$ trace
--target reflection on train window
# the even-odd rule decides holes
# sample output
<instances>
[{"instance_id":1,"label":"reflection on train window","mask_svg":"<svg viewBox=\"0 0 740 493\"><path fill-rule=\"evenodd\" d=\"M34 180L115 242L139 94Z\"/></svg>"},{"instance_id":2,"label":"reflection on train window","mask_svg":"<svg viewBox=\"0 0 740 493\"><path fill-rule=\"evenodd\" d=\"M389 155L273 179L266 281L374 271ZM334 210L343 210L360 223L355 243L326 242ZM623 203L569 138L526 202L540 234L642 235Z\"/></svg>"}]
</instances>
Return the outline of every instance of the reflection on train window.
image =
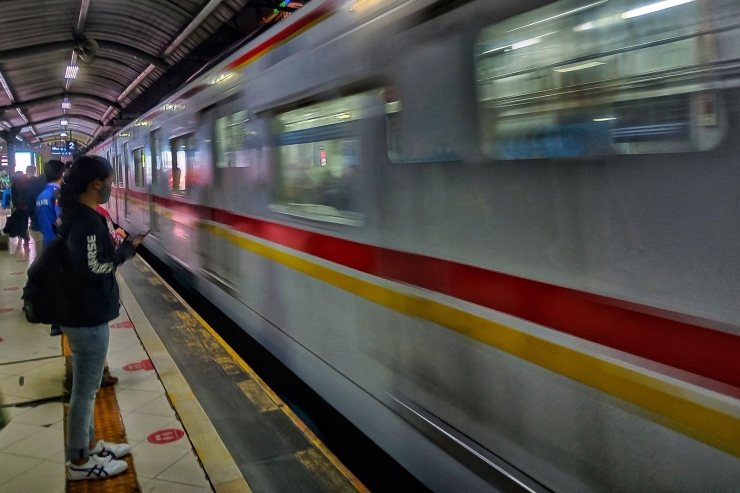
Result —
<instances>
[{"instance_id":1,"label":"reflection on train window","mask_svg":"<svg viewBox=\"0 0 740 493\"><path fill-rule=\"evenodd\" d=\"M277 159L279 164L277 176L277 211L344 224L359 225L362 218L359 212L358 192L360 169L360 122L380 106L381 91L371 91L305 107L278 115L272 122L277 144Z\"/></svg>"},{"instance_id":2,"label":"reflection on train window","mask_svg":"<svg viewBox=\"0 0 740 493\"><path fill-rule=\"evenodd\" d=\"M215 144L216 164L217 168L240 167L247 167L258 160L262 145L251 125L246 111L239 112L217 119L215 126Z\"/></svg>"},{"instance_id":3,"label":"reflection on train window","mask_svg":"<svg viewBox=\"0 0 740 493\"><path fill-rule=\"evenodd\" d=\"M188 177L192 174L194 164L195 148L195 138L191 135L186 135L171 140L171 154L168 155L168 160L171 165L169 176L169 185L171 190L176 193L185 193L189 187L189 181Z\"/></svg>"},{"instance_id":4,"label":"reflection on train window","mask_svg":"<svg viewBox=\"0 0 740 493\"><path fill-rule=\"evenodd\" d=\"M718 145L724 134L722 101L704 67L714 58L709 43L703 43L699 35L704 21L699 1L591 0L562 0L541 8L509 19L482 31L476 46L478 89L484 150L491 156L501 159L514 159L707 150Z\"/></svg>"},{"instance_id":5,"label":"reflection on train window","mask_svg":"<svg viewBox=\"0 0 740 493\"><path fill-rule=\"evenodd\" d=\"M146 158L143 147L141 147L133 150L134 176L135 180L134 181L135 185L139 187L144 187L148 185L147 180L146 162Z\"/></svg>"}]
</instances>

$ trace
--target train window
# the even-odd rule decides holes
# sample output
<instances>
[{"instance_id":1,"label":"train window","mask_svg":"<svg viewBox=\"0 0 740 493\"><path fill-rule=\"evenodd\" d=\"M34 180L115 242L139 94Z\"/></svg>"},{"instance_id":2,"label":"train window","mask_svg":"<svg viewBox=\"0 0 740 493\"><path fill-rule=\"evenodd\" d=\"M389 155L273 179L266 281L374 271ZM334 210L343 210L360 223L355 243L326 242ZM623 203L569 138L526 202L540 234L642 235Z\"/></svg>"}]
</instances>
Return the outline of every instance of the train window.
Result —
<instances>
[{"instance_id":1,"label":"train window","mask_svg":"<svg viewBox=\"0 0 740 493\"><path fill-rule=\"evenodd\" d=\"M134 177L134 181L135 185L139 187L143 187L147 186L146 156L143 147L133 149Z\"/></svg>"},{"instance_id":2,"label":"train window","mask_svg":"<svg viewBox=\"0 0 740 493\"><path fill-rule=\"evenodd\" d=\"M273 119L273 131L277 145L276 210L290 214L349 225L359 225L362 218L359 212L358 193L360 167L360 121L380 105L381 91L372 91L323 102L282 113Z\"/></svg>"},{"instance_id":3,"label":"train window","mask_svg":"<svg viewBox=\"0 0 740 493\"><path fill-rule=\"evenodd\" d=\"M215 125L215 163L218 168L239 167L247 167L258 160L262 147L261 142L251 124L246 111L243 110L217 119Z\"/></svg>"},{"instance_id":4,"label":"train window","mask_svg":"<svg viewBox=\"0 0 740 493\"><path fill-rule=\"evenodd\" d=\"M676 2L635 0L561 0L547 6L509 19L481 31L476 47L478 93L484 151L497 159L521 159L706 150L718 145L725 132L723 110L708 71L701 68L712 60L711 45L701 40L703 17L699 2L688 0Z\"/></svg>"},{"instance_id":5,"label":"train window","mask_svg":"<svg viewBox=\"0 0 740 493\"><path fill-rule=\"evenodd\" d=\"M169 177L169 185L171 190L176 193L186 193L189 187L189 182L188 178L192 173L194 163L195 151L195 138L191 135L185 135L171 139L170 143L171 149L171 153L169 159L171 166L171 171Z\"/></svg>"}]
</instances>

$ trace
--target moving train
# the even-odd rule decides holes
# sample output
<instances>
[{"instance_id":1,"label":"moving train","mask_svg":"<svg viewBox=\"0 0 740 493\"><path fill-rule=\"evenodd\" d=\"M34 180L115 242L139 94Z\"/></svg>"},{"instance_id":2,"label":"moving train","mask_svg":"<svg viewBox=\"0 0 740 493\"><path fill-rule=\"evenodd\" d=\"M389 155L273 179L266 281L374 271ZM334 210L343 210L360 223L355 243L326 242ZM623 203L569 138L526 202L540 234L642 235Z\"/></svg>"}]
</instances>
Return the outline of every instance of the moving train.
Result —
<instances>
[{"instance_id":1,"label":"moving train","mask_svg":"<svg viewBox=\"0 0 740 493\"><path fill-rule=\"evenodd\" d=\"M118 173L111 212L128 231L152 230L147 246L159 258L188 275L194 286L417 478L434 491L729 491L740 486L740 42L740 2L729 0L314 0L91 151L112 161Z\"/></svg>"}]
</instances>

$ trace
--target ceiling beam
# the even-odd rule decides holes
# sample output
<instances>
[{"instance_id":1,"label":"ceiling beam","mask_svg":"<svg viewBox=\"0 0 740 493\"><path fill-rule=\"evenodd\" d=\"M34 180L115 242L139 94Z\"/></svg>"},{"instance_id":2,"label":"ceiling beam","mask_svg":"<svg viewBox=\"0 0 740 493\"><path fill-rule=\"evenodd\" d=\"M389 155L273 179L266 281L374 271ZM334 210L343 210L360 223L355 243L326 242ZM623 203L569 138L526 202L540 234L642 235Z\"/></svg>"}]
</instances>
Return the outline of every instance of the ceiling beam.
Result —
<instances>
[{"instance_id":1,"label":"ceiling beam","mask_svg":"<svg viewBox=\"0 0 740 493\"><path fill-rule=\"evenodd\" d=\"M29 123L13 128L19 129L29 125L42 125L47 123L58 122L64 117L70 120L82 120L96 125L100 125L102 123L98 120L81 114L60 113L58 116L41 120L35 121L29 121Z\"/></svg>"},{"instance_id":2,"label":"ceiling beam","mask_svg":"<svg viewBox=\"0 0 740 493\"><path fill-rule=\"evenodd\" d=\"M88 12L91 0L80 0L80 7L77 24L75 28L75 34L80 35L84 32L84 28L86 21Z\"/></svg>"},{"instance_id":3,"label":"ceiling beam","mask_svg":"<svg viewBox=\"0 0 740 493\"><path fill-rule=\"evenodd\" d=\"M21 102L15 102L14 104L6 106L0 106L0 112L22 108L26 108L57 101L61 102L63 98L77 98L90 100L114 107L119 110L121 110L120 105L116 102L93 94L72 92L68 93L63 92L58 94L34 99Z\"/></svg>"},{"instance_id":4,"label":"ceiling beam","mask_svg":"<svg viewBox=\"0 0 740 493\"><path fill-rule=\"evenodd\" d=\"M46 43L14 49L0 51L0 62L4 62L9 60L33 56L49 54L58 51L74 50L76 46L75 40ZM103 40L97 40L100 52L105 51L127 55L164 70L168 69L169 65L163 60L131 46L116 42Z\"/></svg>"},{"instance_id":5,"label":"ceiling beam","mask_svg":"<svg viewBox=\"0 0 740 493\"><path fill-rule=\"evenodd\" d=\"M180 33L163 52L163 57L167 57L189 36L199 27L202 23L224 0L210 0L196 16Z\"/></svg>"},{"instance_id":6,"label":"ceiling beam","mask_svg":"<svg viewBox=\"0 0 740 493\"><path fill-rule=\"evenodd\" d=\"M60 132L54 132L50 133L42 134L35 137L40 140L51 138L56 138L57 140L61 140L61 137L59 136ZM86 132L74 130L70 131L71 130L64 130L68 135L75 134L81 135L89 138L93 138L91 134ZM62 140L70 140L69 137L66 137Z\"/></svg>"}]
</instances>

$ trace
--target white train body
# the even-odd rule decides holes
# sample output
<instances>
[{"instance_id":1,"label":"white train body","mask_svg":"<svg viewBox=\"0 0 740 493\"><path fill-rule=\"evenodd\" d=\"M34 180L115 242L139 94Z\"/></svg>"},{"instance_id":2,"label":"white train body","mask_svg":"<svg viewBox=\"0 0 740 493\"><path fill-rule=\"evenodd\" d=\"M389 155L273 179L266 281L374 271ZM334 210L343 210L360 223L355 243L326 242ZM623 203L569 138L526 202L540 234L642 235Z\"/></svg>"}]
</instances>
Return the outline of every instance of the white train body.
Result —
<instances>
[{"instance_id":1,"label":"white train body","mask_svg":"<svg viewBox=\"0 0 740 493\"><path fill-rule=\"evenodd\" d=\"M437 491L503 490L510 477L536 491L730 491L740 486L740 125L740 2L729 0L573 0L547 1L315 0L93 151L114 163L120 175L110 210L127 231L153 230L146 246L161 259L187 270L201 292L426 485Z\"/></svg>"}]
</instances>

